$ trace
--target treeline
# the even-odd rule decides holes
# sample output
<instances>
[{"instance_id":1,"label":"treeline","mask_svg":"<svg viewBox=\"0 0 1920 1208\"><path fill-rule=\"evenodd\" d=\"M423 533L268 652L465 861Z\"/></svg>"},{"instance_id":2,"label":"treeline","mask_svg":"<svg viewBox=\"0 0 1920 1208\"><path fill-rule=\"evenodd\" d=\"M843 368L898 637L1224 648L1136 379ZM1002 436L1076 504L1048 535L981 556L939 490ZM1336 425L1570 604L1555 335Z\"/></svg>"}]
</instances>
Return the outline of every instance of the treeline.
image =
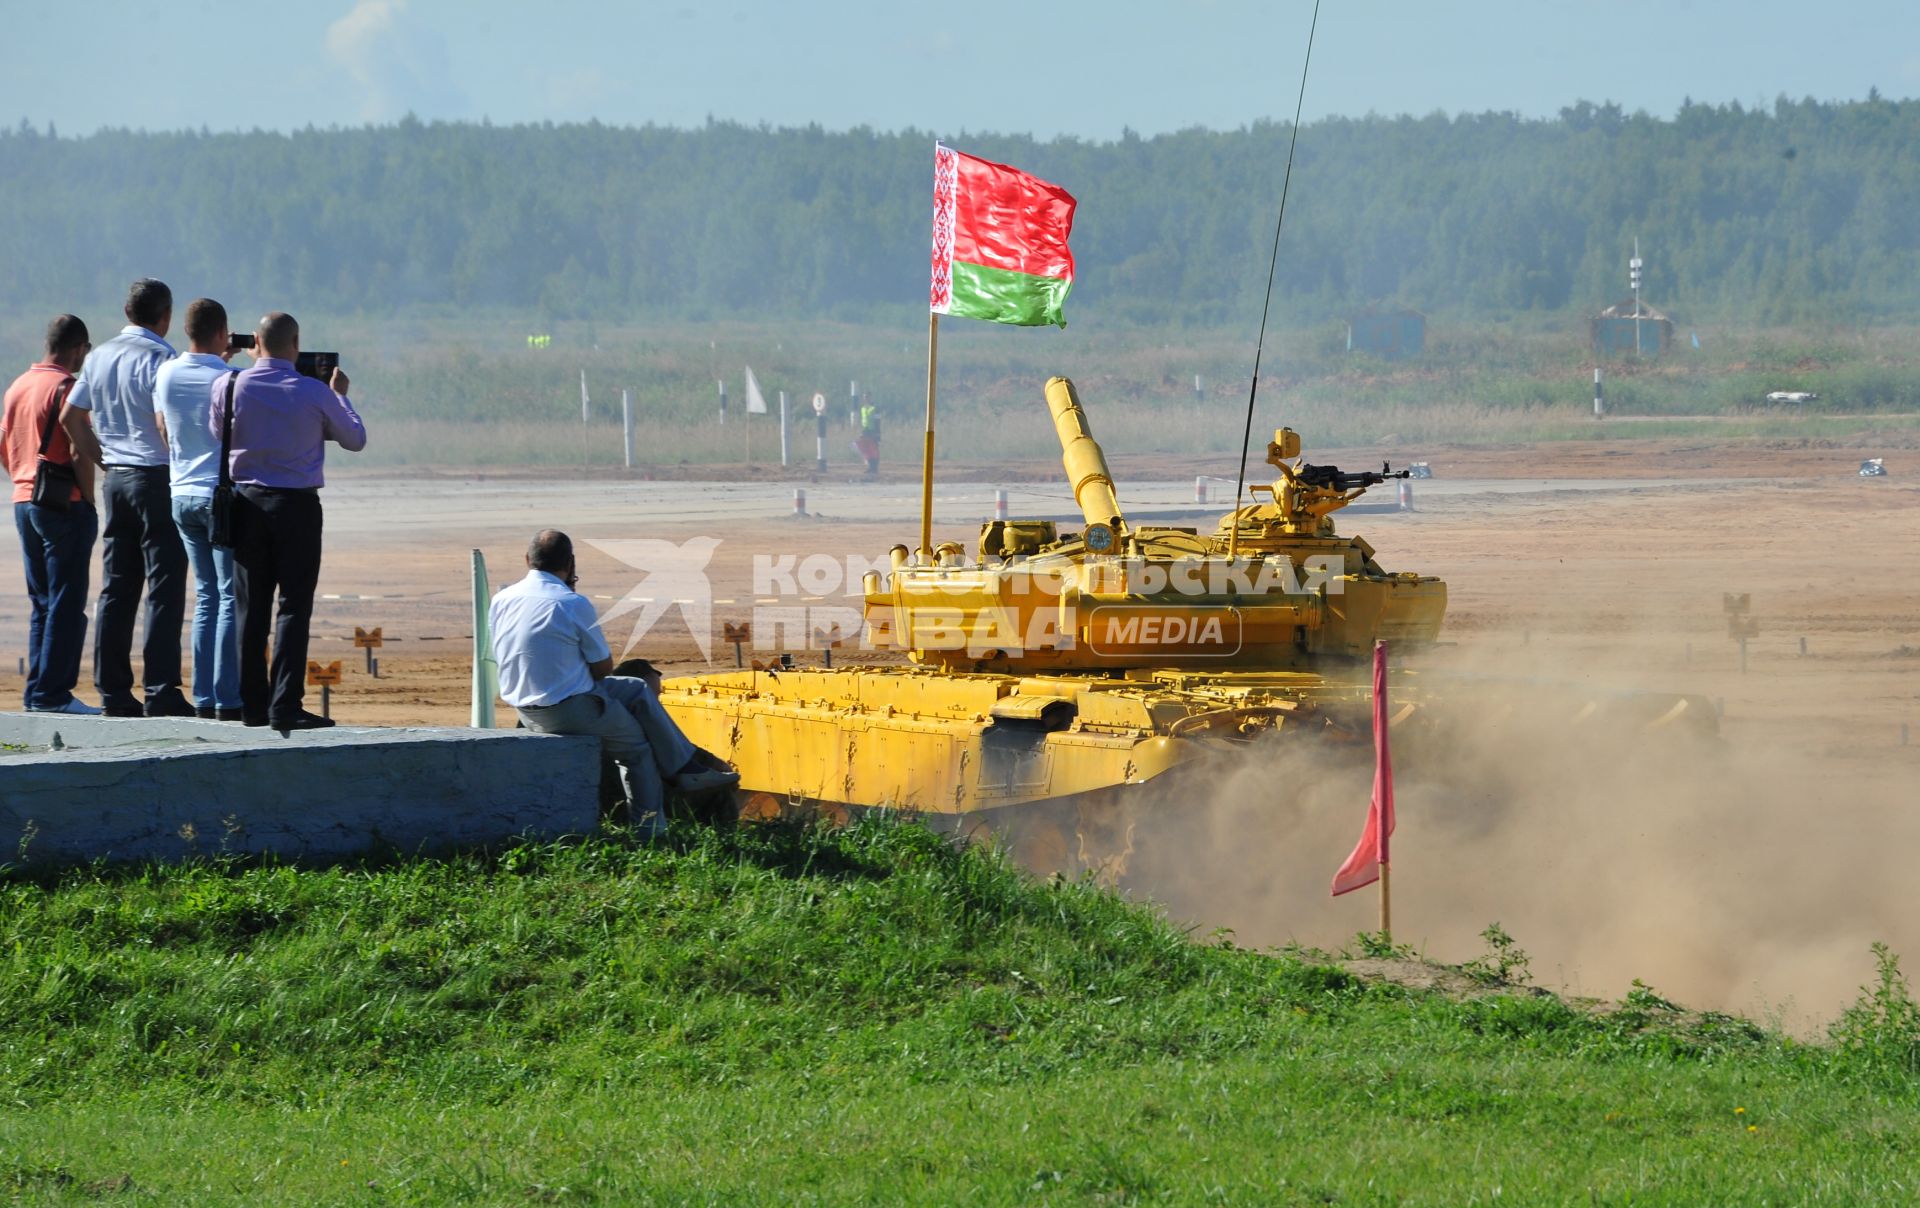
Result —
<instances>
[{"instance_id":1,"label":"treeline","mask_svg":"<svg viewBox=\"0 0 1920 1208\"><path fill-rule=\"evenodd\" d=\"M699 129L427 124L410 119L391 127L227 134L105 132L76 140L22 126L0 137L0 306L15 312L113 300L134 274L162 275L190 292L367 315L480 308L539 316L697 319L819 314L856 319L920 306L926 290L932 134L708 125ZM1769 109L1689 104L1670 120L1582 102L1545 121L1504 114L1323 120L1302 128L1275 300L1281 314L1313 320L1380 302L1446 315L1585 314L1626 294L1626 258L1637 235L1648 263L1646 299L1691 322L1887 321L1920 312L1920 100L1781 101ZM954 145L1057 180L1078 195L1078 278L1069 321L1251 322L1261 290L1290 127L1264 122L1245 129L1102 141L956 135Z\"/></svg>"}]
</instances>

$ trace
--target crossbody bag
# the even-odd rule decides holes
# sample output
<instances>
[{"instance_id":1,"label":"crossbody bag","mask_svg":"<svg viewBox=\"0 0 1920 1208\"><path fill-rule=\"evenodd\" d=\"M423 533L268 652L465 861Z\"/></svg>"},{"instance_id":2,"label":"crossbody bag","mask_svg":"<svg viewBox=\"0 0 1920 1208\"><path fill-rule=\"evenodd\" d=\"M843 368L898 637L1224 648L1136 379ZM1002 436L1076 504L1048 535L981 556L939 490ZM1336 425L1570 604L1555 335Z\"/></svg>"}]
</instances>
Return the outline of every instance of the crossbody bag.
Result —
<instances>
[{"instance_id":1,"label":"crossbody bag","mask_svg":"<svg viewBox=\"0 0 1920 1208\"><path fill-rule=\"evenodd\" d=\"M39 446L37 467L32 487L31 502L46 509L64 513L71 509L78 483L77 473L69 458L69 463L58 463L48 460L46 455L52 438L58 426L61 408L75 380L70 377L56 391Z\"/></svg>"},{"instance_id":2,"label":"crossbody bag","mask_svg":"<svg viewBox=\"0 0 1920 1208\"><path fill-rule=\"evenodd\" d=\"M230 471L230 457L237 371L231 371L227 376L224 410L222 420L217 484L211 497L209 535L211 545L231 550L234 545L233 523L235 490Z\"/></svg>"}]
</instances>

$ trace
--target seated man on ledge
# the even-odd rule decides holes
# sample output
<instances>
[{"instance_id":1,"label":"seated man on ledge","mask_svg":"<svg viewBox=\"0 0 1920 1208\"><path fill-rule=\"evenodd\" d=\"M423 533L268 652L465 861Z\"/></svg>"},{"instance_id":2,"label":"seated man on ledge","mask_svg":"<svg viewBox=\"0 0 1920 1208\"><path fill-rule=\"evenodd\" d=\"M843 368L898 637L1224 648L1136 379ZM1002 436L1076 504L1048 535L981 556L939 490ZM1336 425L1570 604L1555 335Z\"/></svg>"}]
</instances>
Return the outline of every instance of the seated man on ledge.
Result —
<instances>
[{"instance_id":1,"label":"seated man on ledge","mask_svg":"<svg viewBox=\"0 0 1920 1208\"><path fill-rule=\"evenodd\" d=\"M572 589L577 580L571 539L558 530L544 530L531 539L526 556L528 576L493 597L489 619L502 699L515 708L528 729L544 733L596 736L622 769L631 821L636 827L657 832L663 828L665 788L669 783L686 794L733 787L739 775L714 764L683 735L645 680L611 675L613 659L590 602Z\"/></svg>"}]
</instances>

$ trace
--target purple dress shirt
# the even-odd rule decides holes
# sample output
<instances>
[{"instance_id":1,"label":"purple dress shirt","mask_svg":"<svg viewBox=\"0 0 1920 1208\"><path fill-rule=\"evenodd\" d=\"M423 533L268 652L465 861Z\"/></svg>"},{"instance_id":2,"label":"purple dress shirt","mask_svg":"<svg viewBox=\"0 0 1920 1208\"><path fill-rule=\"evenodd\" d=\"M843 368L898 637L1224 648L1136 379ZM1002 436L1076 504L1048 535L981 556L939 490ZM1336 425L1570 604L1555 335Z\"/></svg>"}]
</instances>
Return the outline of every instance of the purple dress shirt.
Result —
<instances>
[{"instance_id":1,"label":"purple dress shirt","mask_svg":"<svg viewBox=\"0 0 1920 1208\"><path fill-rule=\"evenodd\" d=\"M327 384L299 374L290 361L265 357L240 373L236 386L230 465L231 478L236 484L285 489L315 489L324 485L324 443L330 439L349 452L365 448L366 428L346 397L335 394ZM225 415L226 374L212 383L208 426L217 441Z\"/></svg>"}]
</instances>

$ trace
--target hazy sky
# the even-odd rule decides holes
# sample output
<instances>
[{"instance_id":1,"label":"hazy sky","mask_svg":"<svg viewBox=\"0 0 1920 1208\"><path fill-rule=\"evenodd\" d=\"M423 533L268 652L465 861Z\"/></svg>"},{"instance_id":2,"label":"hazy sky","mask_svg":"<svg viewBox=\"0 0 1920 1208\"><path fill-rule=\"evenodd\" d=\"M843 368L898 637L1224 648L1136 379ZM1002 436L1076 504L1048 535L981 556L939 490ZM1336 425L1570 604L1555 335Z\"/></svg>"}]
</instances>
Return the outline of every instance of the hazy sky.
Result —
<instances>
[{"instance_id":1,"label":"hazy sky","mask_svg":"<svg viewBox=\"0 0 1920 1208\"><path fill-rule=\"evenodd\" d=\"M392 121L410 110L423 118L696 125L710 116L756 123L919 128L943 134L987 130L1113 138L1126 126L1148 134L1194 125L1224 128L1291 113L1312 0L1054 0L897 3L720 0L619 3L572 0L324 0L278 3L0 0L0 25L14 49L0 74L0 122L54 123L66 135L102 128L285 128ZM1671 114L1683 99L1769 104L1776 95L1859 98L1873 85L1889 96L1920 96L1920 0L1479 0L1323 0L1307 115L1502 110L1545 116L1580 98Z\"/></svg>"}]
</instances>

